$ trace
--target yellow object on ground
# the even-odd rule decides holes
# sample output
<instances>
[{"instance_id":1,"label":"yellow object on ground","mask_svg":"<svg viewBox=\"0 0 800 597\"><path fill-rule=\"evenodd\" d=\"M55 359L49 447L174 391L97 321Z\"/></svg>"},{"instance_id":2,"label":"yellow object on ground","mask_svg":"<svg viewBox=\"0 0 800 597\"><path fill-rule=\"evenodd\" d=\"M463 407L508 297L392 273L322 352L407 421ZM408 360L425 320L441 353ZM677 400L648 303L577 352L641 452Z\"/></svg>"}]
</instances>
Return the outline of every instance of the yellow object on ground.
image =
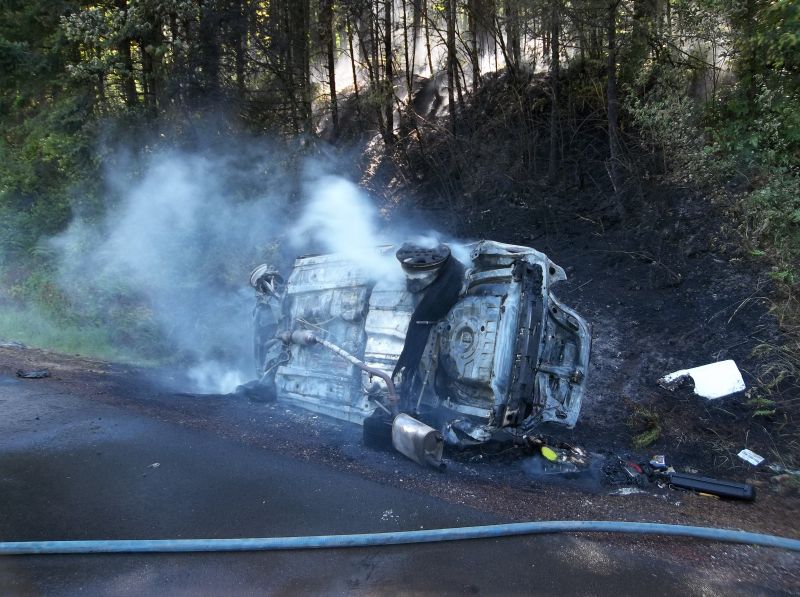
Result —
<instances>
[{"instance_id":1,"label":"yellow object on ground","mask_svg":"<svg viewBox=\"0 0 800 597\"><path fill-rule=\"evenodd\" d=\"M557 456L556 452L552 449L546 446L541 446L541 454L548 460L554 462L557 460Z\"/></svg>"}]
</instances>

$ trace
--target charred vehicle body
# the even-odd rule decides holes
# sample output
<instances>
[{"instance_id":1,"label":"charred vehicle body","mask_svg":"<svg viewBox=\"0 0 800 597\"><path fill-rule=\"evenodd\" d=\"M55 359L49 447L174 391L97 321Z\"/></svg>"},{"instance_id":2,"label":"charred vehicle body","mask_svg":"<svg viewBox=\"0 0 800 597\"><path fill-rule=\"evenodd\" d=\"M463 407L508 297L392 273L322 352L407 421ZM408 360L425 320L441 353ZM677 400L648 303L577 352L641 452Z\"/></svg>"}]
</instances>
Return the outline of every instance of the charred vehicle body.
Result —
<instances>
[{"instance_id":1,"label":"charred vehicle body","mask_svg":"<svg viewBox=\"0 0 800 597\"><path fill-rule=\"evenodd\" d=\"M377 277L339 254L298 257L286 281L276 269L263 265L252 271L250 282L258 293L255 311L255 354L260 386L282 401L330 416L364 425L366 430L383 425L390 429L394 446L415 460L434 464L441 458L442 442L457 446L488 442L498 431L525 434L544 421L572 428L577 421L586 384L591 342L591 328L576 312L560 303L550 291L553 283L566 279L565 271L533 248L483 241L468 246L468 263L457 260L447 245L427 247L410 244L377 250L391 260L397 275Z\"/></svg>"}]
</instances>

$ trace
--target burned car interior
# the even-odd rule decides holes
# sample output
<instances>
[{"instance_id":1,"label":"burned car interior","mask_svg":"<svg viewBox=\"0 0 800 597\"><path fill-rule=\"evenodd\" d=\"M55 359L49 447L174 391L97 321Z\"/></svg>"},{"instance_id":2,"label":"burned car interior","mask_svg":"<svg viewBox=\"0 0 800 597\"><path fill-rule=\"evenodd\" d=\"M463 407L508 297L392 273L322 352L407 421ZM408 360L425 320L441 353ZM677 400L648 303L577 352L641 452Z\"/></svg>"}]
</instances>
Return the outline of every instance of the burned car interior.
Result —
<instances>
[{"instance_id":1,"label":"burned car interior","mask_svg":"<svg viewBox=\"0 0 800 597\"><path fill-rule=\"evenodd\" d=\"M397 450L421 464L440 465L444 443L457 448L489 442L497 432L525 434L545 422L573 428L578 418L586 385L591 343L591 325L554 297L551 286L567 278L563 269L533 248L482 240L467 246L469 259L458 259L447 244L406 244L375 249L392 265L380 275L340 254L299 256L285 279L277 268L261 264L249 276L257 298L254 313L254 350L259 388L278 401L364 426L365 443L385 436Z\"/></svg>"}]
</instances>

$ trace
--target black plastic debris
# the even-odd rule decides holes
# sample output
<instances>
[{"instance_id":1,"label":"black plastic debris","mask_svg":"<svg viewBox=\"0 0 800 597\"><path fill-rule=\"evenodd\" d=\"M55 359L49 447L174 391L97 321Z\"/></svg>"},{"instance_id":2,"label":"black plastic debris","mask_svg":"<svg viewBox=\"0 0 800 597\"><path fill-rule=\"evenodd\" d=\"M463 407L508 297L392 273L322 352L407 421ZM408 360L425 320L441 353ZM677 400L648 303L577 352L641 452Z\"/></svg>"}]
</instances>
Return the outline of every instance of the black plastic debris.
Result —
<instances>
[{"instance_id":1,"label":"black plastic debris","mask_svg":"<svg viewBox=\"0 0 800 597\"><path fill-rule=\"evenodd\" d=\"M16 373L17 376L21 378L33 379L37 379L49 377L50 373L48 369L27 370L19 369Z\"/></svg>"},{"instance_id":2,"label":"black plastic debris","mask_svg":"<svg viewBox=\"0 0 800 597\"><path fill-rule=\"evenodd\" d=\"M756 498L755 490L751 485L723 479L717 479L694 474L677 472L671 467L666 467L666 458L660 455L653 458L657 466L647 462L637 463L631 460L626 460L618 457L610 459L603 465L602 470L606 484L613 486L635 486L645 488L657 486L678 490L690 491L704 495L708 495L726 499L752 501Z\"/></svg>"},{"instance_id":3,"label":"black plastic debris","mask_svg":"<svg viewBox=\"0 0 800 597\"><path fill-rule=\"evenodd\" d=\"M694 491L701 494L716 496L722 498L750 501L754 501L756 496L754 488L750 484L711 478L693 474L672 472L661 474L672 488Z\"/></svg>"}]
</instances>

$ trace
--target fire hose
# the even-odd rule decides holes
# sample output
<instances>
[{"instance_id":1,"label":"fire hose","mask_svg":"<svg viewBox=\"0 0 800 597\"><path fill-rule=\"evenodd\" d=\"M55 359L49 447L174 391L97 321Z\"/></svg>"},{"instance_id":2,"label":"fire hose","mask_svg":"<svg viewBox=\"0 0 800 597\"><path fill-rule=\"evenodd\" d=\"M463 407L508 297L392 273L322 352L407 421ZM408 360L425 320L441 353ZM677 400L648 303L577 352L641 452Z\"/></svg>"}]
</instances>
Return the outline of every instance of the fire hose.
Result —
<instances>
[{"instance_id":1,"label":"fire hose","mask_svg":"<svg viewBox=\"0 0 800 597\"><path fill-rule=\"evenodd\" d=\"M519 523L379 533L259 538L212 539L109 540L91 540L0 542L0 555L69 554L225 552L322 549L355 547L370 547L450 541L561 533L592 532L687 537L715 541L771 547L800 552L800 540L745 531L693 526L638 522L594 521L535 521Z\"/></svg>"}]
</instances>

